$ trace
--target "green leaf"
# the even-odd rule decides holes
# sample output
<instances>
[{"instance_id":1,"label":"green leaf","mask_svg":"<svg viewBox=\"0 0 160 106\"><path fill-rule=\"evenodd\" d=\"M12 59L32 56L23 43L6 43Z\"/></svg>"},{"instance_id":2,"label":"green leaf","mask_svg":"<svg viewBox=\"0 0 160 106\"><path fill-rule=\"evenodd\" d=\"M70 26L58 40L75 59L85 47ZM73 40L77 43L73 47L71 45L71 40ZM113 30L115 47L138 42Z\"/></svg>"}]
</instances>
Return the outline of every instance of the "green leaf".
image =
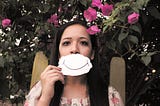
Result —
<instances>
[{"instance_id":1,"label":"green leaf","mask_svg":"<svg viewBox=\"0 0 160 106\"><path fill-rule=\"evenodd\" d=\"M137 0L136 2L142 6L146 6L150 0Z\"/></svg>"},{"instance_id":2,"label":"green leaf","mask_svg":"<svg viewBox=\"0 0 160 106\"><path fill-rule=\"evenodd\" d=\"M138 9L142 9L144 7L142 6L146 6L150 0L136 0L136 4Z\"/></svg>"},{"instance_id":3,"label":"green leaf","mask_svg":"<svg viewBox=\"0 0 160 106\"><path fill-rule=\"evenodd\" d=\"M151 15L152 16L157 19L160 19L160 13L157 8L156 8L152 6L150 7L147 8L147 9Z\"/></svg>"},{"instance_id":4,"label":"green leaf","mask_svg":"<svg viewBox=\"0 0 160 106\"><path fill-rule=\"evenodd\" d=\"M157 52L150 52L146 55L149 56L151 56L157 54Z\"/></svg>"},{"instance_id":5,"label":"green leaf","mask_svg":"<svg viewBox=\"0 0 160 106\"><path fill-rule=\"evenodd\" d=\"M107 47L113 50L115 50L116 46L116 42L112 40L107 44Z\"/></svg>"},{"instance_id":6,"label":"green leaf","mask_svg":"<svg viewBox=\"0 0 160 106\"><path fill-rule=\"evenodd\" d=\"M130 41L135 44L138 44L138 38L136 36L130 35L128 37L129 41Z\"/></svg>"},{"instance_id":7,"label":"green leaf","mask_svg":"<svg viewBox=\"0 0 160 106\"><path fill-rule=\"evenodd\" d=\"M81 0L79 1L83 6L87 7L87 0Z\"/></svg>"},{"instance_id":8,"label":"green leaf","mask_svg":"<svg viewBox=\"0 0 160 106\"><path fill-rule=\"evenodd\" d=\"M39 5L39 9L40 9L42 13L44 13L48 12L49 8L50 10L50 5L46 4L42 4L44 5Z\"/></svg>"},{"instance_id":9,"label":"green leaf","mask_svg":"<svg viewBox=\"0 0 160 106\"><path fill-rule=\"evenodd\" d=\"M12 63L14 61L12 56L8 55L6 57L7 61Z\"/></svg>"},{"instance_id":10,"label":"green leaf","mask_svg":"<svg viewBox=\"0 0 160 106\"><path fill-rule=\"evenodd\" d=\"M1 47L5 50L7 50L9 45L9 43L10 42L6 41L2 43L3 47Z\"/></svg>"},{"instance_id":11,"label":"green leaf","mask_svg":"<svg viewBox=\"0 0 160 106\"><path fill-rule=\"evenodd\" d=\"M4 67L4 60L2 56L0 56L0 67Z\"/></svg>"},{"instance_id":12,"label":"green leaf","mask_svg":"<svg viewBox=\"0 0 160 106\"><path fill-rule=\"evenodd\" d=\"M147 52L141 52L143 53L139 54L139 56L143 56L142 57L147 55Z\"/></svg>"},{"instance_id":13,"label":"green leaf","mask_svg":"<svg viewBox=\"0 0 160 106\"><path fill-rule=\"evenodd\" d=\"M135 3L134 2L131 6L131 8L132 8L134 12L139 13L139 8L137 8L137 4Z\"/></svg>"},{"instance_id":14,"label":"green leaf","mask_svg":"<svg viewBox=\"0 0 160 106\"><path fill-rule=\"evenodd\" d=\"M141 58L144 63L146 66L150 64L149 63L151 62L151 56L155 55L157 53L155 52L151 52L147 53L145 52L140 55L138 56L143 56Z\"/></svg>"},{"instance_id":15,"label":"green leaf","mask_svg":"<svg viewBox=\"0 0 160 106\"><path fill-rule=\"evenodd\" d=\"M105 25L103 28L103 32L104 32L108 29L108 25Z\"/></svg>"},{"instance_id":16,"label":"green leaf","mask_svg":"<svg viewBox=\"0 0 160 106\"><path fill-rule=\"evenodd\" d=\"M136 3L136 5L138 9L142 9L142 7L144 3L144 1L142 0L137 0Z\"/></svg>"},{"instance_id":17,"label":"green leaf","mask_svg":"<svg viewBox=\"0 0 160 106\"><path fill-rule=\"evenodd\" d=\"M146 66L149 65L150 61L151 63L151 56L145 56L141 57L142 60Z\"/></svg>"},{"instance_id":18,"label":"green leaf","mask_svg":"<svg viewBox=\"0 0 160 106\"><path fill-rule=\"evenodd\" d=\"M135 25L131 25L129 28L134 31L139 32L137 33L141 34L141 29L140 25L134 24Z\"/></svg>"},{"instance_id":19,"label":"green leaf","mask_svg":"<svg viewBox=\"0 0 160 106\"><path fill-rule=\"evenodd\" d=\"M118 40L121 44L122 40L123 40L127 37L129 32L120 31L122 32L119 34Z\"/></svg>"},{"instance_id":20,"label":"green leaf","mask_svg":"<svg viewBox=\"0 0 160 106\"><path fill-rule=\"evenodd\" d=\"M37 26L35 30L34 34L38 34L41 28L40 26Z\"/></svg>"},{"instance_id":21,"label":"green leaf","mask_svg":"<svg viewBox=\"0 0 160 106\"><path fill-rule=\"evenodd\" d=\"M44 28L45 31L48 31L49 29L49 23L45 23Z\"/></svg>"}]
</instances>

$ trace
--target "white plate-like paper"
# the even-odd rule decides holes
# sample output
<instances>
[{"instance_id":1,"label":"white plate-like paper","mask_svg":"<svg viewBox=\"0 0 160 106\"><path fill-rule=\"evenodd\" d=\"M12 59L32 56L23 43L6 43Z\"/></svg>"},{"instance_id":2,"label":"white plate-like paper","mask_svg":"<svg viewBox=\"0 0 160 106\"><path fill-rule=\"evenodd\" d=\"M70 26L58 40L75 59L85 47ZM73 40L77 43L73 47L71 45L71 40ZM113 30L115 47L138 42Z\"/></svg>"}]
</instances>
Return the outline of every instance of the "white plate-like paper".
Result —
<instances>
[{"instance_id":1,"label":"white plate-like paper","mask_svg":"<svg viewBox=\"0 0 160 106\"><path fill-rule=\"evenodd\" d=\"M70 54L72 55L63 56L61 57L58 64L60 64L57 66L63 69L61 70L63 74L64 75L73 76L77 76L85 74L89 72L92 67L92 65L89 58L84 56L80 54Z\"/></svg>"}]
</instances>

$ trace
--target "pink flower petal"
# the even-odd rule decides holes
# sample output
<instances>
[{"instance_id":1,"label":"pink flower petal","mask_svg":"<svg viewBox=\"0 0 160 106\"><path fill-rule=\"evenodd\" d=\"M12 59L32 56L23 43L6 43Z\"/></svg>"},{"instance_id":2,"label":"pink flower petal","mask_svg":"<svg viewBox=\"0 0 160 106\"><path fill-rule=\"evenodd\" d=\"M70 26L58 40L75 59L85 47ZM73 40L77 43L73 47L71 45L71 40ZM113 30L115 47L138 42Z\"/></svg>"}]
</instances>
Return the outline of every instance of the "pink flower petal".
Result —
<instances>
[{"instance_id":1,"label":"pink flower petal","mask_svg":"<svg viewBox=\"0 0 160 106\"><path fill-rule=\"evenodd\" d=\"M128 17L128 22L129 24L133 24L137 22L138 22L139 18L139 14L134 12L135 13L130 14Z\"/></svg>"},{"instance_id":2,"label":"pink flower petal","mask_svg":"<svg viewBox=\"0 0 160 106\"><path fill-rule=\"evenodd\" d=\"M91 26L91 27L87 29L87 32L91 35L93 35L99 33L101 30L95 25Z\"/></svg>"},{"instance_id":3,"label":"pink flower petal","mask_svg":"<svg viewBox=\"0 0 160 106\"><path fill-rule=\"evenodd\" d=\"M96 10L90 7L88 9L84 11L84 16L86 20L90 21L90 22L95 20L97 18L97 14Z\"/></svg>"},{"instance_id":4,"label":"pink flower petal","mask_svg":"<svg viewBox=\"0 0 160 106\"><path fill-rule=\"evenodd\" d=\"M2 25L4 28L11 25L11 20L6 18L7 19L3 19L2 21Z\"/></svg>"},{"instance_id":5,"label":"pink flower petal","mask_svg":"<svg viewBox=\"0 0 160 106\"><path fill-rule=\"evenodd\" d=\"M112 4L110 5L106 3L106 4L101 7L101 12L102 10L103 15L108 16L110 15L113 9L113 5Z\"/></svg>"},{"instance_id":6,"label":"pink flower petal","mask_svg":"<svg viewBox=\"0 0 160 106\"><path fill-rule=\"evenodd\" d=\"M103 5L100 0L92 0L92 5L91 3L92 7L96 7L101 8L102 4Z\"/></svg>"},{"instance_id":7,"label":"pink flower petal","mask_svg":"<svg viewBox=\"0 0 160 106\"><path fill-rule=\"evenodd\" d=\"M58 26L58 16L55 14L53 14L47 21L47 22L52 23L56 26Z\"/></svg>"}]
</instances>

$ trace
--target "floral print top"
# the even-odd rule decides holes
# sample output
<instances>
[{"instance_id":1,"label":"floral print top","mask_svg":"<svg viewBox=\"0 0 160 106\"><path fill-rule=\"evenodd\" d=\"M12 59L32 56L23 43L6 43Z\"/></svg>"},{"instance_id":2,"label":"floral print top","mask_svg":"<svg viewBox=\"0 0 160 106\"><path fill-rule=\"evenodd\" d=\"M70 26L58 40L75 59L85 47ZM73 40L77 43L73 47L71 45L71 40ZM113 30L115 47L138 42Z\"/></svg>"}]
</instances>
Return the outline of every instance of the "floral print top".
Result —
<instances>
[{"instance_id":1,"label":"floral print top","mask_svg":"<svg viewBox=\"0 0 160 106\"><path fill-rule=\"evenodd\" d=\"M26 96L26 100L24 104L24 106L36 106L36 102L40 96L41 94L42 87L41 86L41 82L39 81L30 91L28 95ZM68 99L64 97L61 97L61 99L60 106L90 106L90 101L89 97L83 98L78 98ZM116 92L118 91L114 88L110 86L109 86L108 90L109 100L109 106L124 106L124 105L120 96L119 92Z\"/></svg>"},{"instance_id":2,"label":"floral print top","mask_svg":"<svg viewBox=\"0 0 160 106\"><path fill-rule=\"evenodd\" d=\"M68 99L64 97L61 98L60 106L90 106L90 104L89 97L88 97L81 99L80 98Z\"/></svg>"}]
</instances>

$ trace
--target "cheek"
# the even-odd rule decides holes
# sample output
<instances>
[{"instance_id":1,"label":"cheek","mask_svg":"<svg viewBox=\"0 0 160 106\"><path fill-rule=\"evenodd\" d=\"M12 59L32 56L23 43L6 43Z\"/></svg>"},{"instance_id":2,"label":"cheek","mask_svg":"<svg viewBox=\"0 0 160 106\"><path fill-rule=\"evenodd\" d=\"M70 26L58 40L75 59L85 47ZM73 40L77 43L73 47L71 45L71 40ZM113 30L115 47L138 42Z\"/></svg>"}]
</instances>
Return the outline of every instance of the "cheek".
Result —
<instances>
[{"instance_id":1,"label":"cheek","mask_svg":"<svg viewBox=\"0 0 160 106\"><path fill-rule=\"evenodd\" d=\"M63 56L64 53L62 52L64 52L63 49L59 49L59 57Z\"/></svg>"},{"instance_id":2,"label":"cheek","mask_svg":"<svg viewBox=\"0 0 160 106\"><path fill-rule=\"evenodd\" d=\"M68 49L62 48L64 49L60 48L62 49L59 49L59 57L64 56L69 54Z\"/></svg>"},{"instance_id":3,"label":"cheek","mask_svg":"<svg viewBox=\"0 0 160 106\"><path fill-rule=\"evenodd\" d=\"M92 54L92 52L90 48L85 48L87 49L82 48L80 53L85 56L86 56L90 58Z\"/></svg>"}]
</instances>

